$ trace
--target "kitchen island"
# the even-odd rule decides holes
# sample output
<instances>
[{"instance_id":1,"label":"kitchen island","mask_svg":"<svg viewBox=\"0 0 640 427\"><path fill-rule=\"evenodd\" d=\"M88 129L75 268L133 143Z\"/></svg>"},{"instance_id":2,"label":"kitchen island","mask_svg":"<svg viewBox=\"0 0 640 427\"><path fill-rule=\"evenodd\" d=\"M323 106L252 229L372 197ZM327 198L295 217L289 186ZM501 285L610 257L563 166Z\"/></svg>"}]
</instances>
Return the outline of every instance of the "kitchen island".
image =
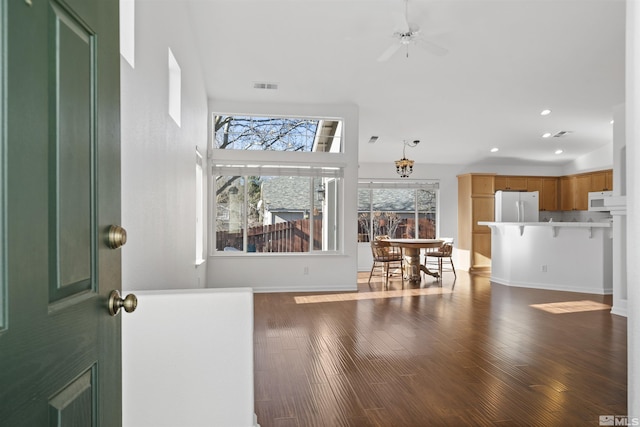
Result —
<instances>
[{"instance_id":1,"label":"kitchen island","mask_svg":"<svg viewBox=\"0 0 640 427\"><path fill-rule=\"evenodd\" d=\"M612 294L612 248L611 223L607 222L486 222L482 221L477 224L491 227L491 281L510 286L600 294Z\"/></svg>"}]
</instances>

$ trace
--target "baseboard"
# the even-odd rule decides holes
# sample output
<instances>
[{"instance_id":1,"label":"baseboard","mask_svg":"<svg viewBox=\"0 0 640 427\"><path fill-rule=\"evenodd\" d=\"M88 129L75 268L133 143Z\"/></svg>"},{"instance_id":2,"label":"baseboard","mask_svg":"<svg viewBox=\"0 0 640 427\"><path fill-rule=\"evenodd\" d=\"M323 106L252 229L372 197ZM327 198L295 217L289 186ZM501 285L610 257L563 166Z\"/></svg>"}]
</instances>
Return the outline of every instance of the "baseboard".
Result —
<instances>
[{"instance_id":1,"label":"baseboard","mask_svg":"<svg viewBox=\"0 0 640 427\"><path fill-rule=\"evenodd\" d=\"M558 284L554 284L522 282L507 281L503 279L491 276L490 281L497 284L513 287L529 288L536 289L556 291L562 291L579 293L603 295L609 295L613 293L612 288L592 289L594 288L585 288L577 286L571 286Z\"/></svg>"},{"instance_id":2,"label":"baseboard","mask_svg":"<svg viewBox=\"0 0 640 427\"><path fill-rule=\"evenodd\" d=\"M321 286L317 286L299 285L301 286L287 287L254 287L253 289L254 293L289 293L294 292L298 293L311 292L357 292L358 290L357 286L351 285L337 286L333 287Z\"/></svg>"}]
</instances>

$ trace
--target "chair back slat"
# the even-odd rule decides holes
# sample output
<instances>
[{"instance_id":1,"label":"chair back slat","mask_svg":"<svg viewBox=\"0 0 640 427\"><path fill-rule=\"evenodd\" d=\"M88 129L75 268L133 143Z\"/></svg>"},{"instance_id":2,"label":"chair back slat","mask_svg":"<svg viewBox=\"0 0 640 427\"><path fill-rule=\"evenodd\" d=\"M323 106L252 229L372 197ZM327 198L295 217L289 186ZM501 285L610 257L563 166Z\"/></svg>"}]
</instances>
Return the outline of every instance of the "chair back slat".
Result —
<instances>
[{"instance_id":1,"label":"chair back slat","mask_svg":"<svg viewBox=\"0 0 640 427\"><path fill-rule=\"evenodd\" d=\"M395 261L400 260L402 256L401 248L391 246L390 243L384 240L379 240L375 239L370 242L373 256L374 260L382 262Z\"/></svg>"}]
</instances>

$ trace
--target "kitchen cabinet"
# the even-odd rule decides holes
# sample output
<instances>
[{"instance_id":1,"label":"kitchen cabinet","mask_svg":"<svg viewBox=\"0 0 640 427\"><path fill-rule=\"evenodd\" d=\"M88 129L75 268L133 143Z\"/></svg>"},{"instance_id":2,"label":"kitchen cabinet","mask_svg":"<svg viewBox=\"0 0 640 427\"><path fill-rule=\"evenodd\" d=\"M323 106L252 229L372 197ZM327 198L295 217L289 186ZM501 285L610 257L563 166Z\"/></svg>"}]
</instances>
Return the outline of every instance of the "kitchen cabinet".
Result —
<instances>
[{"instance_id":1,"label":"kitchen cabinet","mask_svg":"<svg viewBox=\"0 0 640 427\"><path fill-rule=\"evenodd\" d=\"M603 191L609 191L613 190L613 170L603 170L605 171L592 172L590 175L591 178L590 191L596 192Z\"/></svg>"},{"instance_id":2,"label":"kitchen cabinet","mask_svg":"<svg viewBox=\"0 0 640 427\"><path fill-rule=\"evenodd\" d=\"M574 210L588 210L588 194L591 188L591 177L587 175L577 175L576 178L576 183L574 197Z\"/></svg>"},{"instance_id":3,"label":"kitchen cabinet","mask_svg":"<svg viewBox=\"0 0 640 427\"><path fill-rule=\"evenodd\" d=\"M522 191L527 191L527 176L504 176L496 175L494 181L495 191L501 190Z\"/></svg>"},{"instance_id":4,"label":"kitchen cabinet","mask_svg":"<svg viewBox=\"0 0 640 427\"><path fill-rule=\"evenodd\" d=\"M578 175L564 176L560 178L560 207L562 211L577 210L588 210L588 194L591 189L591 174L582 174Z\"/></svg>"},{"instance_id":5,"label":"kitchen cabinet","mask_svg":"<svg viewBox=\"0 0 640 427\"><path fill-rule=\"evenodd\" d=\"M485 272L491 269L491 231L488 227L478 225L478 221L494 221L494 210L495 174L464 174L458 176L458 235L457 246L461 254L467 252L469 257L468 264L470 273Z\"/></svg>"},{"instance_id":6,"label":"kitchen cabinet","mask_svg":"<svg viewBox=\"0 0 640 427\"><path fill-rule=\"evenodd\" d=\"M558 178L554 177L546 177L542 179L543 190L540 199L541 206L541 210L548 211L554 211L558 210Z\"/></svg>"},{"instance_id":7,"label":"kitchen cabinet","mask_svg":"<svg viewBox=\"0 0 640 427\"><path fill-rule=\"evenodd\" d=\"M539 191L539 211L554 211L558 210L558 178L554 177L527 177L527 187L526 191L530 192L535 191Z\"/></svg>"},{"instance_id":8,"label":"kitchen cabinet","mask_svg":"<svg viewBox=\"0 0 640 427\"><path fill-rule=\"evenodd\" d=\"M575 178L568 176L564 176L560 178L560 209L564 211L570 210L574 210L574 198Z\"/></svg>"}]
</instances>

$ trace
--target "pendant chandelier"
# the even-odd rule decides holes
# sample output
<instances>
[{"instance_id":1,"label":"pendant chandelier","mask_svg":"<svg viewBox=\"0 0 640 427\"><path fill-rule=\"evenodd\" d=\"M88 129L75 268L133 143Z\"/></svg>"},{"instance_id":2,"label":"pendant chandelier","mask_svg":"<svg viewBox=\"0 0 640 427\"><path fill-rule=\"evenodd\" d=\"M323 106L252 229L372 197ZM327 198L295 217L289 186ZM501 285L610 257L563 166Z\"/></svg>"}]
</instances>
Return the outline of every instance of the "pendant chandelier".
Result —
<instances>
[{"instance_id":1,"label":"pendant chandelier","mask_svg":"<svg viewBox=\"0 0 640 427\"><path fill-rule=\"evenodd\" d=\"M415 140L411 142L405 140L403 148L403 157L399 160L395 161L396 168L396 172L403 178L409 177L413 171L414 161L407 158L405 152L407 146L413 147L417 146L420 141L419 140Z\"/></svg>"}]
</instances>

